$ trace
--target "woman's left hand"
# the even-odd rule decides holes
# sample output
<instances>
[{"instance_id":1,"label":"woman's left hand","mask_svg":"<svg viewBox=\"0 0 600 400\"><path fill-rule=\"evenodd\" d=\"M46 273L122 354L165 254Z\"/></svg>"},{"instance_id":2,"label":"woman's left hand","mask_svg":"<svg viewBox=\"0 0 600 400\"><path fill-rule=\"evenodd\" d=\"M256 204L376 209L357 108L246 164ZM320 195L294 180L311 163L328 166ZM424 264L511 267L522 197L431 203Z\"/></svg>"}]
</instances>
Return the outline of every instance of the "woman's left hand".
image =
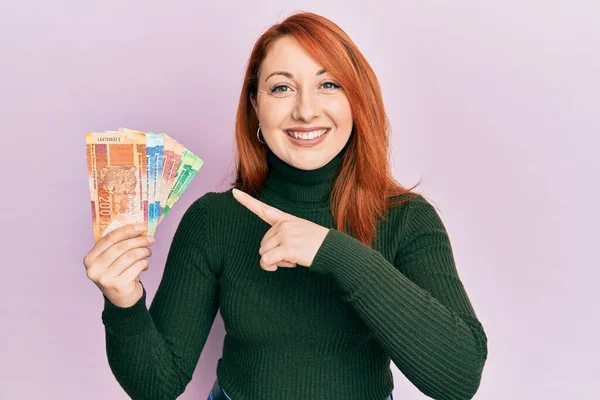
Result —
<instances>
[{"instance_id":1,"label":"woman's left hand","mask_svg":"<svg viewBox=\"0 0 600 400\"><path fill-rule=\"evenodd\" d=\"M296 217L264 203L237 189L233 189L233 194L237 201L266 222L272 227L267 231L262 240L259 252L261 256L260 265L265 271L276 271L278 267L296 267L297 264L306 267L310 267L329 230L329 229L304 219Z\"/></svg>"}]
</instances>

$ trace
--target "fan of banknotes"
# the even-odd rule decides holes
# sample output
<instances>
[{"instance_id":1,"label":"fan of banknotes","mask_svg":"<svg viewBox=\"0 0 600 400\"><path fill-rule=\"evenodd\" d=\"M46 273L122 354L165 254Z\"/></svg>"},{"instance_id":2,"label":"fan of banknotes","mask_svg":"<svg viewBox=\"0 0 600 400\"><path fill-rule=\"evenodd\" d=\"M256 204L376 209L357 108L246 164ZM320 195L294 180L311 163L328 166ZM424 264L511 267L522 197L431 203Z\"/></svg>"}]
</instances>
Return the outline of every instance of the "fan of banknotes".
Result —
<instances>
[{"instance_id":1,"label":"fan of banknotes","mask_svg":"<svg viewBox=\"0 0 600 400\"><path fill-rule=\"evenodd\" d=\"M120 127L117 131L108 131L100 133L86 133L86 148L94 237L95 242L113 230L128 224L144 224L147 236L154 236L158 225L185 191L203 164L202 160L174 139L163 133L144 132Z\"/></svg>"}]
</instances>

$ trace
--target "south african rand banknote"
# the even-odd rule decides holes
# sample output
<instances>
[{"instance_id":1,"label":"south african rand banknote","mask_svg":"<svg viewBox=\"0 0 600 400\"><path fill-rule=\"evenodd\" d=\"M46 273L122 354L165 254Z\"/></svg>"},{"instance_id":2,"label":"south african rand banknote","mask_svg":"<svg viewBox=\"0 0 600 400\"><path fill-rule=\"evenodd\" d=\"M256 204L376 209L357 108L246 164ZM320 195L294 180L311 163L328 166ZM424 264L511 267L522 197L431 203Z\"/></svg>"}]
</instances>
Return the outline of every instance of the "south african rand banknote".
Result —
<instances>
[{"instance_id":1,"label":"south african rand banknote","mask_svg":"<svg viewBox=\"0 0 600 400\"><path fill-rule=\"evenodd\" d=\"M145 193L146 193L147 200L145 203L145 213L146 221L148 221L148 229L150 229L150 206L152 198L152 194L150 190L150 181L151 175L149 170L150 168L150 158L148 155L148 135L144 132L128 128L120 127L117 132L133 134L132 133L140 134L144 134L146 138L146 189Z\"/></svg>"},{"instance_id":2,"label":"south african rand banknote","mask_svg":"<svg viewBox=\"0 0 600 400\"><path fill-rule=\"evenodd\" d=\"M165 207L171 191L175 182L175 178L185 149L184 145L178 142L167 135L165 135L165 140L163 160L164 160L163 169L163 183L161 191L161 195L159 217L159 224L162 220L162 214Z\"/></svg>"},{"instance_id":3,"label":"south african rand banknote","mask_svg":"<svg viewBox=\"0 0 600 400\"><path fill-rule=\"evenodd\" d=\"M86 144L89 184L92 213L92 220L95 242L113 230L129 224L145 224L147 234L148 218L146 135L138 132L125 132L110 131L101 133L86 133Z\"/></svg>"},{"instance_id":4,"label":"south african rand banknote","mask_svg":"<svg viewBox=\"0 0 600 400\"><path fill-rule=\"evenodd\" d=\"M160 208L161 189L163 184L163 158L165 138L165 134L156 134L152 132L146 132L146 146L148 169L148 202L149 206L148 217L148 235L154 236L158 223Z\"/></svg>"},{"instance_id":5,"label":"south african rand banknote","mask_svg":"<svg viewBox=\"0 0 600 400\"><path fill-rule=\"evenodd\" d=\"M159 222L166 216L176 202L183 194L203 164L203 160L198 157L188 150L185 149L178 167L175 178L175 181L168 197L164 208L160 217Z\"/></svg>"}]
</instances>

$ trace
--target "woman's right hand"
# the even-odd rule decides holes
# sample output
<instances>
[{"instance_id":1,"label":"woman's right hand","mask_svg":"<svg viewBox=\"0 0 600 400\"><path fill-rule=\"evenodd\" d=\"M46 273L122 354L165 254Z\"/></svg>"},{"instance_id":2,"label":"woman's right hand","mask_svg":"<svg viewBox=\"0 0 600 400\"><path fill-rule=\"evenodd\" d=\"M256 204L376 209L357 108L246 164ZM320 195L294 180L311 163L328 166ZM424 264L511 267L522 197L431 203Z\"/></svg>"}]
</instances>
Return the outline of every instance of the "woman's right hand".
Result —
<instances>
[{"instance_id":1,"label":"woman's right hand","mask_svg":"<svg viewBox=\"0 0 600 400\"><path fill-rule=\"evenodd\" d=\"M134 225L130 224L116 229L100 239L84 257L83 262L86 269L88 278L94 282L102 292L114 305L125 308L134 305L143 296L143 289L139 279L140 273L148 269L149 264L148 260L152 251L147 247L154 243L154 238L142 234L146 228L142 225Z\"/></svg>"}]
</instances>

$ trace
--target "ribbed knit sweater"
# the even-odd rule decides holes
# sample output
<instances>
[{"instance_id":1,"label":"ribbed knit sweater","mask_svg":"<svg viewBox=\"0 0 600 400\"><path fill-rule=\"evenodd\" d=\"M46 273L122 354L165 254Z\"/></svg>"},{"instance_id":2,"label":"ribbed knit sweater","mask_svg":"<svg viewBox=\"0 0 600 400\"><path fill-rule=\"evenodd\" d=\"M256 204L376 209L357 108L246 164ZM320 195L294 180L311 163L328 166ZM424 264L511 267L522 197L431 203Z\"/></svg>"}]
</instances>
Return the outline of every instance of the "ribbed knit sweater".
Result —
<instances>
[{"instance_id":1,"label":"ribbed knit sweater","mask_svg":"<svg viewBox=\"0 0 600 400\"><path fill-rule=\"evenodd\" d=\"M230 189L224 192L210 192L197 199L185 212L177 228L168 254L163 276L151 305L147 308L146 291L135 305L125 308L114 305L105 296L102 318L105 327L107 356L111 370L122 387L133 399L176 399L190 382L218 309L223 317L226 334L216 372L220 385L233 400L289 400L306 399L385 400L394 388L390 359L423 394L435 399L471 399L478 389L487 354L487 338L458 275L449 238L445 227L433 206L421 195L407 203L390 208L387 218L378 223L377 239L371 248L336 228L329 206L329 196L345 149L326 165L316 170L302 170L289 165L268 150L268 178L264 189L253 196L285 212L330 228L310 267L280 268L273 273L260 268L260 242L270 226L235 200Z\"/></svg>"}]
</instances>

